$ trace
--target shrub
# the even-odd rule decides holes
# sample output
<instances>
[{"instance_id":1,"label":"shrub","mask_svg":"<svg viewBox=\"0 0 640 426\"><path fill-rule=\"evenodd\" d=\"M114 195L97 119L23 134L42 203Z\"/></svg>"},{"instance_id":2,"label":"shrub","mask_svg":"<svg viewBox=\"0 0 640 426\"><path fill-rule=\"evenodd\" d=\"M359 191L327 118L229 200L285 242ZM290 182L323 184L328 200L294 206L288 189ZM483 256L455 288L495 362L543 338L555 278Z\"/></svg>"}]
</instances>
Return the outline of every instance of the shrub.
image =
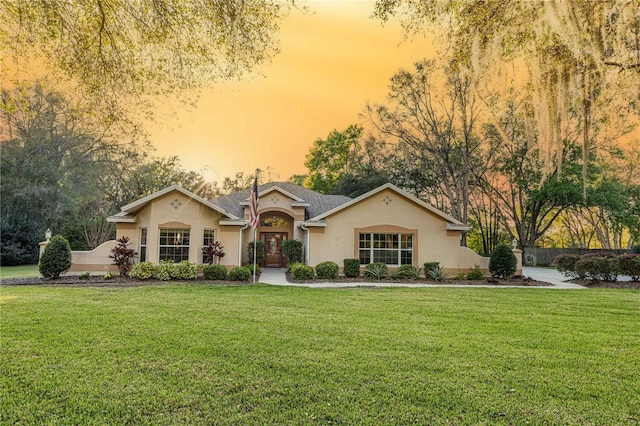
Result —
<instances>
[{"instance_id":1,"label":"shrub","mask_svg":"<svg viewBox=\"0 0 640 426\"><path fill-rule=\"evenodd\" d=\"M422 270L411 265L403 265L393 271L392 272L392 277L402 279L407 279L411 280L418 279Z\"/></svg>"},{"instance_id":2,"label":"shrub","mask_svg":"<svg viewBox=\"0 0 640 426\"><path fill-rule=\"evenodd\" d=\"M344 273L345 277L350 277L348 278L357 277L360 275L360 260L357 258L349 258L343 260L344 269Z\"/></svg>"},{"instance_id":3,"label":"shrub","mask_svg":"<svg viewBox=\"0 0 640 426\"><path fill-rule=\"evenodd\" d=\"M45 248L39 262L39 272L46 278L59 278L61 274L67 271L72 266L72 257L70 245L66 239L60 235L56 235L50 239L49 243Z\"/></svg>"},{"instance_id":4,"label":"shrub","mask_svg":"<svg viewBox=\"0 0 640 426\"><path fill-rule=\"evenodd\" d=\"M175 263L162 260L154 269L154 276L158 279L162 281L168 281L172 278L174 266Z\"/></svg>"},{"instance_id":5,"label":"shrub","mask_svg":"<svg viewBox=\"0 0 640 426\"><path fill-rule=\"evenodd\" d=\"M582 278L590 279L596 281L602 280L612 282L617 281L618 271L618 260L616 257L609 255L597 254L583 255L576 263L576 273Z\"/></svg>"},{"instance_id":6,"label":"shrub","mask_svg":"<svg viewBox=\"0 0 640 426\"><path fill-rule=\"evenodd\" d=\"M305 265L301 263L295 263L290 265L290 271L292 279L297 280L304 280L313 279L314 275L313 268L310 266Z\"/></svg>"},{"instance_id":7,"label":"shrub","mask_svg":"<svg viewBox=\"0 0 640 426\"><path fill-rule=\"evenodd\" d=\"M252 275L251 270L247 267L239 267L234 268L229 271L228 276L229 281L249 281Z\"/></svg>"},{"instance_id":8,"label":"shrub","mask_svg":"<svg viewBox=\"0 0 640 426\"><path fill-rule=\"evenodd\" d=\"M437 268L429 270L428 273L425 274L427 278L432 279L439 282L444 280L446 277L445 271L444 267L437 266Z\"/></svg>"},{"instance_id":9,"label":"shrub","mask_svg":"<svg viewBox=\"0 0 640 426\"><path fill-rule=\"evenodd\" d=\"M80 275L79 278L81 280L90 280L91 277L89 272L85 272L85 273Z\"/></svg>"},{"instance_id":10,"label":"shrub","mask_svg":"<svg viewBox=\"0 0 640 426\"><path fill-rule=\"evenodd\" d=\"M424 273L426 278L430 278L430 275L431 271L436 271L439 267L439 262L426 262L422 265L424 266Z\"/></svg>"},{"instance_id":11,"label":"shrub","mask_svg":"<svg viewBox=\"0 0 640 426\"><path fill-rule=\"evenodd\" d=\"M574 278L578 277L576 270L576 264L580 257L579 255L565 254L564 255L560 255L555 258L554 263L555 268L561 273L567 277Z\"/></svg>"},{"instance_id":12,"label":"shrub","mask_svg":"<svg viewBox=\"0 0 640 426\"><path fill-rule=\"evenodd\" d=\"M316 274L318 278L325 279L334 279L338 277L339 271L339 266L335 262L329 261L319 263L316 267Z\"/></svg>"},{"instance_id":13,"label":"shrub","mask_svg":"<svg viewBox=\"0 0 640 426\"><path fill-rule=\"evenodd\" d=\"M256 264L260 265L263 261L265 254L265 242L259 240L254 243L257 247L256 256ZM249 263L253 264L253 256L254 242L252 241L248 243L248 247Z\"/></svg>"},{"instance_id":14,"label":"shrub","mask_svg":"<svg viewBox=\"0 0 640 426\"><path fill-rule=\"evenodd\" d=\"M618 258L620 274L630 276L633 281L640 281L640 254L629 253L622 255Z\"/></svg>"},{"instance_id":15,"label":"shrub","mask_svg":"<svg viewBox=\"0 0 640 426\"><path fill-rule=\"evenodd\" d=\"M254 265L252 264L246 266L249 270L251 274L252 277L253 275L254 269ZM259 276L261 273L261 268L259 265L255 265L256 271L256 276Z\"/></svg>"},{"instance_id":16,"label":"shrub","mask_svg":"<svg viewBox=\"0 0 640 426\"><path fill-rule=\"evenodd\" d=\"M511 247L507 244L501 243L496 246L490 256L489 265L489 270L493 276L501 278L509 278L515 274L517 267L517 260Z\"/></svg>"},{"instance_id":17,"label":"shrub","mask_svg":"<svg viewBox=\"0 0 640 426\"><path fill-rule=\"evenodd\" d=\"M476 280L482 280L484 276L484 275L479 266L475 264L474 268L467 273L467 279L475 281Z\"/></svg>"},{"instance_id":18,"label":"shrub","mask_svg":"<svg viewBox=\"0 0 640 426\"><path fill-rule=\"evenodd\" d=\"M138 254L135 250L128 247L130 244L130 240L128 236L124 236L116 240L118 244L111 250L111 255L109 255L109 258L113 259L113 264L115 264L119 269L120 276L127 276L132 268L134 257Z\"/></svg>"},{"instance_id":19,"label":"shrub","mask_svg":"<svg viewBox=\"0 0 640 426\"><path fill-rule=\"evenodd\" d=\"M185 280L191 280L196 278L197 274L197 265L187 260L184 260L176 264L174 264L170 272L171 274L171 278Z\"/></svg>"},{"instance_id":20,"label":"shrub","mask_svg":"<svg viewBox=\"0 0 640 426\"><path fill-rule=\"evenodd\" d=\"M640 254L640 244L639 244L632 246L631 250L633 254Z\"/></svg>"},{"instance_id":21,"label":"shrub","mask_svg":"<svg viewBox=\"0 0 640 426\"><path fill-rule=\"evenodd\" d=\"M134 265L130 273L130 277L135 279L144 280L152 278L154 276L155 268L153 264L149 261L145 261Z\"/></svg>"},{"instance_id":22,"label":"shrub","mask_svg":"<svg viewBox=\"0 0 640 426\"><path fill-rule=\"evenodd\" d=\"M205 279L212 280L226 280L228 275L227 268L223 265L216 264L214 265L205 265L203 268L203 275Z\"/></svg>"},{"instance_id":23,"label":"shrub","mask_svg":"<svg viewBox=\"0 0 640 426\"><path fill-rule=\"evenodd\" d=\"M364 274L366 277L373 278L379 281L380 280L387 277L389 273L387 265L381 262L375 262L369 264L365 267Z\"/></svg>"},{"instance_id":24,"label":"shrub","mask_svg":"<svg viewBox=\"0 0 640 426\"><path fill-rule=\"evenodd\" d=\"M214 241L216 242L210 243L202 248L203 256L203 262L210 265L214 263L218 264L221 258L225 257L224 248L219 241Z\"/></svg>"},{"instance_id":25,"label":"shrub","mask_svg":"<svg viewBox=\"0 0 640 426\"><path fill-rule=\"evenodd\" d=\"M103 279L108 280L110 280L114 278L114 274L110 271L109 271L103 275Z\"/></svg>"},{"instance_id":26,"label":"shrub","mask_svg":"<svg viewBox=\"0 0 640 426\"><path fill-rule=\"evenodd\" d=\"M283 253L287 258L287 265L302 262L303 258L302 242L298 240L292 239L290 240L286 240L282 242L282 247Z\"/></svg>"}]
</instances>

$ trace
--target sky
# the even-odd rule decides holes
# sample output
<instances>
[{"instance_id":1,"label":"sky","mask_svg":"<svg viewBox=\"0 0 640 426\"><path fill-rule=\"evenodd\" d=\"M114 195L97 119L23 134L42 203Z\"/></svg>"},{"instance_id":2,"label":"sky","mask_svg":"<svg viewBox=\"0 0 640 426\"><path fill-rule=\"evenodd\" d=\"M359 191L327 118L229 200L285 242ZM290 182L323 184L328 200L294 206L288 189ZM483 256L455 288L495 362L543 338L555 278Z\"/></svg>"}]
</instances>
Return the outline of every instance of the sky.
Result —
<instances>
[{"instance_id":1,"label":"sky","mask_svg":"<svg viewBox=\"0 0 640 426\"><path fill-rule=\"evenodd\" d=\"M156 156L178 156L186 170L202 171L207 179L220 182L227 176L233 176L238 172L253 173L256 168L272 170L272 180L288 180L291 175L308 173L304 165L305 156L316 139L325 138L332 129L344 130L351 124L364 123L359 116L368 101L372 103L384 103L390 77L401 68L411 68L414 62L426 57L434 57L432 42L423 38L405 40L398 22L382 23L369 17L374 9L374 1L315 1L306 2L311 12L291 11L282 23L279 35L281 52L251 76L241 81L223 82L202 93L196 109L187 111L182 104L169 101L163 106L171 111L172 120L161 123L150 123L147 128Z\"/></svg>"}]
</instances>

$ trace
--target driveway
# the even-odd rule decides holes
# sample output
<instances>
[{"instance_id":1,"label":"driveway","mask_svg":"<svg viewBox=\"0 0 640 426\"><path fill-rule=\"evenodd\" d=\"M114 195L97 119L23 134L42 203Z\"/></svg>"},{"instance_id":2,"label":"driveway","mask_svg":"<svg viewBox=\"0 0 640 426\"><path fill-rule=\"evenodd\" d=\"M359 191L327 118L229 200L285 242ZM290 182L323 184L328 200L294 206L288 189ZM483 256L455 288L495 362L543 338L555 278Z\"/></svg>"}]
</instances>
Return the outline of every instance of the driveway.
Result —
<instances>
[{"instance_id":1,"label":"driveway","mask_svg":"<svg viewBox=\"0 0 640 426\"><path fill-rule=\"evenodd\" d=\"M586 289L583 286L567 282L568 278L566 277L555 269L551 268L531 267L524 266L523 269L523 275L538 281L550 283L556 288L577 289Z\"/></svg>"}]
</instances>

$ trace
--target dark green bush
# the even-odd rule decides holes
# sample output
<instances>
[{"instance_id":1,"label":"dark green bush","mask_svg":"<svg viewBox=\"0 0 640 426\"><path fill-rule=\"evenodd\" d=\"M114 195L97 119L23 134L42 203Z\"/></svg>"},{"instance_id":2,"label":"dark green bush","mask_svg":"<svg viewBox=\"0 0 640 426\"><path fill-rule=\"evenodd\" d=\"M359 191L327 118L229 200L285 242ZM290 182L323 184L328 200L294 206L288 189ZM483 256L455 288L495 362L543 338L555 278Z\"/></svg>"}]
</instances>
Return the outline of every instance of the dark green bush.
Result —
<instances>
[{"instance_id":1,"label":"dark green bush","mask_svg":"<svg viewBox=\"0 0 640 426\"><path fill-rule=\"evenodd\" d=\"M378 280L378 281L382 279L387 277L389 274L388 266L381 262L375 262L371 263L365 267L364 272L365 277L372 278Z\"/></svg>"},{"instance_id":2,"label":"dark green bush","mask_svg":"<svg viewBox=\"0 0 640 426\"><path fill-rule=\"evenodd\" d=\"M265 254L265 242L258 239L255 243L257 248L256 255L256 264L260 265L263 262ZM254 242L252 241L248 243L248 259L249 263L253 264L253 252Z\"/></svg>"},{"instance_id":3,"label":"dark green bush","mask_svg":"<svg viewBox=\"0 0 640 426\"><path fill-rule=\"evenodd\" d=\"M304 280L313 279L314 275L313 268L310 266L305 265L301 263L293 263L290 267L291 278L295 280Z\"/></svg>"},{"instance_id":4,"label":"dark green bush","mask_svg":"<svg viewBox=\"0 0 640 426\"><path fill-rule=\"evenodd\" d=\"M295 263L303 262L303 251L302 249L303 245L301 241L293 239L282 241L282 247L283 253L287 259L287 265Z\"/></svg>"},{"instance_id":5,"label":"dark green bush","mask_svg":"<svg viewBox=\"0 0 640 426\"><path fill-rule=\"evenodd\" d=\"M134 265L130 273L130 277L138 279L143 280L149 279L153 277L155 270L154 265L149 261L145 261Z\"/></svg>"},{"instance_id":6,"label":"dark green bush","mask_svg":"<svg viewBox=\"0 0 640 426\"><path fill-rule=\"evenodd\" d=\"M393 278L413 280L414 279L418 279L420 275L421 270L417 268L412 265L403 265L392 271L391 275Z\"/></svg>"},{"instance_id":7,"label":"dark green bush","mask_svg":"<svg viewBox=\"0 0 640 426\"><path fill-rule=\"evenodd\" d=\"M344 269L344 273L345 277L350 277L348 278L357 277L360 275L360 260L357 258L349 258L343 260Z\"/></svg>"},{"instance_id":8,"label":"dark green bush","mask_svg":"<svg viewBox=\"0 0 640 426\"><path fill-rule=\"evenodd\" d=\"M439 267L439 262L425 262L423 266L424 266L424 273L426 278L430 278L430 275L432 271L437 271Z\"/></svg>"},{"instance_id":9,"label":"dark green bush","mask_svg":"<svg viewBox=\"0 0 640 426\"><path fill-rule=\"evenodd\" d=\"M617 281L618 271L619 265L618 260L615 256L604 254L588 254L582 256L576 263L576 273L582 278L598 281L602 280L610 282L614 282Z\"/></svg>"},{"instance_id":10,"label":"dark green bush","mask_svg":"<svg viewBox=\"0 0 640 426\"><path fill-rule=\"evenodd\" d=\"M89 272L82 273L79 277L80 280L90 280L91 276Z\"/></svg>"},{"instance_id":11,"label":"dark green bush","mask_svg":"<svg viewBox=\"0 0 640 426\"><path fill-rule=\"evenodd\" d=\"M475 265L474 268L467 273L467 279L475 281L476 280L481 280L485 277L483 273L478 265Z\"/></svg>"},{"instance_id":12,"label":"dark green bush","mask_svg":"<svg viewBox=\"0 0 640 426\"><path fill-rule=\"evenodd\" d=\"M59 278L61 274L67 271L72 266L72 257L70 245L65 238L60 235L56 235L50 239L49 243L45 248L39 262L39 272L46 278Z\"/></svg>"},{"instance_id":13,"label":"dark green bush","mask_svg":"<svg viewBox=\"0 0 640 426\"><path fill-rule=\"evenodd\" d=\"M228 274L228 279L231 281L248 281L251 279L252 275L251 269L247 267L236 267L230 270Z\"/></svg>"},{"instance_id":14,"label":"dark green bush","mask_svg":"<svg viewBox=\"0 0 640 426\"><path fill-rule=\"evenodd\" d=\"M576 270L576 264L579 259L580 261L580 256L571 254L564 254L556 257L554 261L554 265L556 269L567 277L574 278L578 277Z\"/></svg>"},{"instance_id":15,"label":"dark green bush","mask_svg":"<svg viewBox=\"0 0 640 426\"><path fill-rule=\"evenodd\" d=\"M446 277L445 268L443 267L438 266L436 269L432 269L428 271L425 275L426 275L426 278L434 280L439 282L444 280Z\"/></svg>"},{"instance_id":16,"label":"dark green bush","mask_svg":"<svg viewBox=\"0 0 640 426\"><path fill-rule=\"evenodd\" d=\"M339 266L335 262L329 261L319 263L316 267L316 274L318 278L325 279L334 279L338 277L339 273Z\"/></svg>"},{"instance_id":17,"label":"dark green bush","mask_svg":"<svg viewBox=\"0 0 640 426\"><path fill-rule=\"evenodd\" d=\"M640 244L636 244L638 245L634 245L631 249L632 253L636 254L640 254Z\"/></svg>"},{"instance_id":18,"label":"dark green bush","mask_svg":"<svg viewBox=\"0 0 640 426\"><path fill-rule=\"evenodd\" d=\"M633 281L640 281L640 254L628 253L630 254L625 254L618 257L619 267L619 271L621 275L625 275L630 276Z\"/></svg>"},{"instance_id":19,"label":"dark green bush","mask_svg":"<svg viewBox=\"0 0 640 426\"><path fill-rule=\"evenodd\" d=\"M228 273L227 269L224 265L216 264L212 264L210 265L205 265L203 268L203 275L205 279L212 280L226 280Z\"/></svg>"},{"instance_id":20,"label":"dark green bush","mask_svg":"<svg viewBox=\"0 0 640 426\"><path fill-rule=\"evenodd\" d=\"M254 268L254 264L250 264L246 266L250 271L252 278L253 276ZM262 273L261 268L259 265L255 265L256 271L256 276L258 276Z\"/></svg>"},{"instance_id":21,"label":"dark green bush","mask_svg":"<svg viewBox=\"0 0 640 426\"><path fill-rule=\"evenodd\" d=\"M517 269L517 260L512 249L509 245L503 243L496 246L491 254L489 262L489 270L493 276L501 278L509 278L514 275Z\"/></svg>"}]
</instances>

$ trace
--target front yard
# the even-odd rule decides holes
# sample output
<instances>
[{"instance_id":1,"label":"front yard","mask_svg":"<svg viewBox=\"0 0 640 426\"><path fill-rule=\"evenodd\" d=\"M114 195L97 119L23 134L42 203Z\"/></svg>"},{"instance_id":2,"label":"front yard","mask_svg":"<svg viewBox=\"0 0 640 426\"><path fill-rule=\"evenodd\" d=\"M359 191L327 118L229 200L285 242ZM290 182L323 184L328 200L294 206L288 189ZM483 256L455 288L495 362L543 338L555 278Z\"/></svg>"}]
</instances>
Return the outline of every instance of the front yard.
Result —
<instances>
[{"instance_id":1,"label":"front yard","mask_svg":"<svg viewBox=\"0 0 640 426\"><path fill-rule=\"evenodd\" d=\"M178 285L103 288L51 286L1 286L0 422L4 424L102 424L106 423L163 424L541 424L634 424L640 421L640 335L640 292L631 290L566 291L538 289L425 288L421 289L313 289L263 286L229 286L182 283Z\"/></svg>"}]
</instances>

